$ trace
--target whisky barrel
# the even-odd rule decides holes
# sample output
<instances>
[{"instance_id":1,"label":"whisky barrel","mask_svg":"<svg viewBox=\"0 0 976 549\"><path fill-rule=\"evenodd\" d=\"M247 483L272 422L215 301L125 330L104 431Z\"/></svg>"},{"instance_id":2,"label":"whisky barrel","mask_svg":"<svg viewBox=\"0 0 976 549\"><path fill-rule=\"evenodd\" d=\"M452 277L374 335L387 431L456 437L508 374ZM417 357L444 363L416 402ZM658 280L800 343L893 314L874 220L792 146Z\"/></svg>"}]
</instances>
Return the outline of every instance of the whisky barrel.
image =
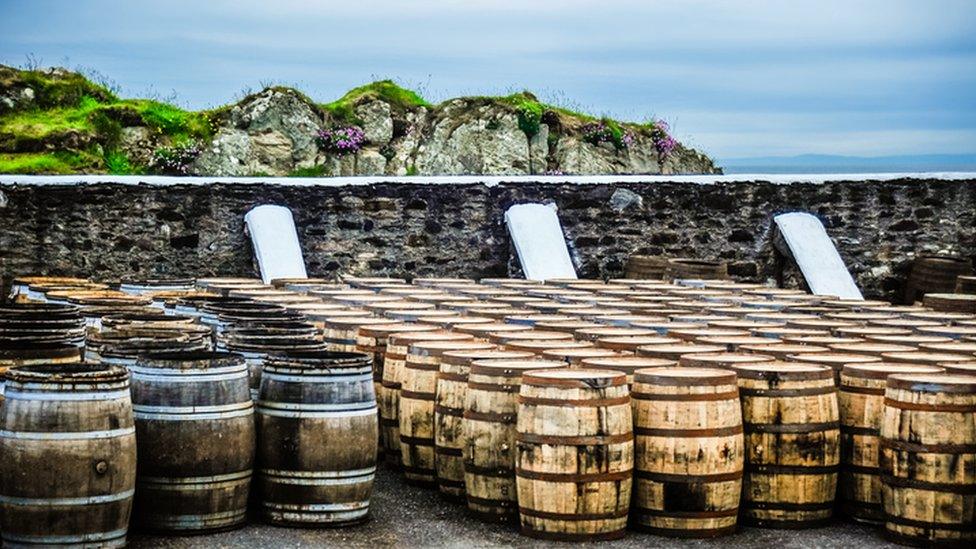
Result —
<instances>
[{"instance_id":1,"label":"whisky barrel","mask_svg":"<svg viewBox=\"0 0 976 549\"><path fill-rule=\"evenodd\" d=\"M552 350L583 349L594 349L595 347L592 343L584 341L568 340L569 339L529 340L513 339L503 346L508 350L529 352L541 356L545 351Z\"/></svg>"},{"instance_id":2,"label":"whisky barrel","mask_svg":"<svg viewBox=\"0 0 976 549\"><path fill-rule=\"evenodd\" d=\"M753 353L771 356L778 360L786 360L789 356L797 354L808 354L829 352L830 348L823 346L794 344L781 342L782 343L769 343L754 345L744 345L739 348L739 352Z\"/></svg>"},{"instance_id":3,"label":"whisky barrel","mask_svg":"<svg viewBox=\"0 0 976 549\"><path fill-rule=\"evenodd\" d=\"M625 275L627 279L644 280L648 279L653 280L663 280L667 271L668 262L666 258L662 256L630 255L625 266Z\"/></svg>"},{"instance_id":4,"label":"whisky barrel","mask_svg":"<svg viewBox=\"0 0 976 549\"><path fill-rule=\"evenodd\" d=\"M517 351L505 351L489 348L482 349L454 350L444 352L441 357L437 381L434 412L434 432L436 476L439 490L446 498L463 502L465 497L463 455L463 418L468 379L471 363L478 360L524 360L533 358L533 353Z\"/></svg>"},{"instance_id":5,"label":"whisky barrel","mask_svg":"<svg viewBox=\"0 0 976 549\"><path fill-rule=\"evenodd\" d=\"M248 367L242 356L227 353L191 352L149 355L139 359L131 369L131 388L138 447L137 480L133 515L135 523L148 530L187 533L217 531L241 526L245 523L255 446L254 411L248 388Z\"/></svg>"},{"instance_id":6,"label":"whisky barrel","mask_svg":"<svg viewBox=\"0 0 976 549\"><path fill-rule=\"evenodd\" d=\"M499 359L473 361L470 367L462 423L462 450L467 506L471 513L485 520L505 521L515 518L517 500L515 478L515 437L518 393L523 373L531 370L565 368L565 363L556 361Z\"/></svg>"},{"instance_id":7,"label":"whisky barrel","mask_svg":"<svg viewBox=\"0 0 976 549\"><path fill-rule=\"evenodd\" d=\"M956 280L956 284L954 292L958 294L976 294L976 276L971 276L959 275Z\"/></svg>"},{"instance_id":8,"label":"whisky barrel","mask_svg":"<svg viewBox=\"0 0 976 549\"><path fill-rule=\"evenodd\" d=\"M713 261L697 259L683 258L669 259L666 273L666 277L672 279L728 279L727 263L720 261Z\"/></svg>"},{"instance_id":9,"label":"whisky barrel","mask_svg":"<svg viewBox=\"0 0 976 549\"><path fill-rule=\"evenodd\" d=\"M909 373L941 373L943 368L927 366L892 363L847 364L842 370L838 394L841 431L841 466L838 497L842 511L856 520L871 522L880 522L884 519L881 504L881 483L878 468L879 436L886 380L889 375Z\"/></svg>"},{"instance_id":10,"label":"whisky barrel","mask_svg":"<svg viewBox=\"0 0 976 549\"><path fill-rule=\"evenodd\" d=\"M961 275L965 276L973 274L973 265L971 260L949 255L921 255L915 259L913 266L906 285L905 302L909 304L922 299L925 294L952 292L956 285L957 277Z\"/></svg>"},{"instance_id":11,"label":"whisky barrel","mask_svg":"<svg viewBox=\"0 0 976 549\"><path fill-rule=\"evenodd\" d=\"M685 367L717 369L728 369L738 364L753 364L765 362L771 362L776 360L773 356L767 355L756 354L745 352L712 352L710 353L697 353L682 355L678 361L678 365Z\"/></svg>"},{"instance_id":12,"label":"whisky barrel","mask_svg":"<svg viewBox=\"0 0 976 549\"><path fill-rule=\"evenodd\" d=\"M684 355L690 354L711 353L722 353L726 352L725 346L700 344L692 343L681 343L679 344L666 344L641 346L636 349L636 356L646 357L661 358L677 361Z\"/></svg>"},{"instance_id":13,"label":"whisky barrel","mask_svg":"<svg viewBox=\"0 0 976 549\"><path fill-rule=\"evenodd\" d=\"M578 366L585 369L590 369L609 370L624 373L627 377L628 388L633 386L635 372L641 369L670 367L676 365L675 361L661 358L644 357L640 357L628 355L605 357L594 357L583 359Z\"/></svg>"},{"instance_id":14,"label":"whisky barrel","mask_svg":"<svg viewBox=\"0 0 976 549\"><path fill-rule=\"evenodd\" d=\"M783 528L804 528L822 525L830 519L834 505L840 456L839 412L831 368L810 364L774 362L736 366L745 434L745 472L741 507L743 521L754 525Z\"/></svg>"},{"instance_id":15,"label":"whisky barrel","mask_svg":"<svg viewBox=\"0 0 976 549\"><path fill-rule=\"evenodd\" d=\"M542 358L549 360L560 360L565 362L571 367L578 367L585 360L591 358L605 358L627 356L632 356L608 349L604 349L593 346L575 347L549 349L541 352Z\"/></svg>"},{"instance_id":16,"label":"whisky barrel","mask_svg":"<svg viewBox=\"0 0 976 549\"><path fill-rule=\"evenodd\" d=\"M976 313L976 295L968 294L940 293L932 293L927 295L922 299L925 306L941 312L950 312L971 314Z\"/></svg>"},{"instance_id":17,"label":"whisky barrel","mask_svg":"<svg viewBox=\"0 0 976 549\"><path fill-rule=\"evenodd\" d=\"M124 368L100 364L79 363L24 366L7 371L6 399L0 417L0 494L0 535L7 546L73 544L113 547L125 545L136 478L136 438L129 389L128 374Z\"/></svg>"},{"instance_id":18,"label":"whisky barrel","mask_svg":"<svg viewBox=\"0 0 976 549\"><path fill-rule=\"evenodd\" d=\"M336 352L355 352L357 348L357 340L359 329L364 326L388 324L395 321L388 318L369 316L362 317L334 317L326 319L324 323L323 340L328 350Z\"/></svg>"},{"instance_id":19,"label":"whisky barrel","mask_svg":"<svg viewBox=\"0 0 976 549\"><path fill-rule=\"evenodd\" d=\"M596 346L603 348L633 354L638 347L649 345L655 345L674 344L683 342L679 338L656 335L655 331L655 335L645 336L619 336L603 337L596 340Z\"/></svg>"},{"instance_id":20,"label":"whisky barrel","mask_svg":"<svg viewBox=\"0 0 976 549\"><path fill-rule=\"evenodd\" d=\"M618 539L625 535L630 504L634 458L633 420L625 374L604 370L551 370L524 373L518 399L516 438L516 481L522 534L541 539L580 541Z\"/></svg>"},{"instance_id":21,"label":"whisky barrel","mask_svg":"<svg viewBox=\"0 0 976 549\"><path fill-rule=\"evenodd\" d=\"M33 342L0 342L0 407L2 407L4 388L4 379L3 374L10 368L47 363L56 364L64 364L77 363L82 361L81 349L77 346L57 343Z\"/></svg>"},{"instance_id":22,"label":"whisky barrel","mask_svg":"<svg viewBox=\"0 0 976 549\"><path fill-rule=\"evenodd\" d=\"M257 487L264 519L273 524L306 526L341 525L360 522L367 518L376 465L377 411L373 389L371 358L364 354L310 351L286 353L269 357L265 364L256 412L257 436Z\"/></svg>"},{"instance_id":23,"label":"whisky barrel","mask_svg":"<svg viewBox=\"0 0 976 549\"><path fill-rule=\"evenodd\" d=\"M679 537L712 537L732 533L736 527L744 463L743 427L735 373L728 370L690 367L640 369L635 374L632 395L634 402L635 463L632 523L636 528L659 535Z\"/></svg>"},{"instance_id":24,"label":"whisky barrel","mask_svg":"<svg viewBox=\"0 0 976 549\"><path fill-rule=\"evenodd\" d=\"M881 426L881 445L880 462L886 536L895 541L927 546L976 547L976 422L976 376L917 374L888 377L884 400L885 404Z\"/></svg>"},{"instance_id":25,"label":"whisky barrel","mask_svg":"<svg viewBox=\"0 0 976 549\"><path fill-rule=\"evenodd\" d=\"M820 353L802 353L788 356L787 360L791 362L827 366L833 370L834 374L835 385L839 383L841 369L848 364L858 364L882 362L884 358L880 356L874 356L859 354L835 352L822 352Z\"/></svg>"},{"instance_id":26,"label":"whisky barrel","mask_svg":"<svg viewBox=\"0 0 976 549\"><path fill-rule=\"evenodd\" d=\"M419 341L409 345L402 374L402 384L399 401L399 418L401 461L404 474L408 482L424 486L432 486L436 484L435 413L436 389L441 357L445 352L455 350L492 350L496 347L491 343L463 340ZM443 492L450 494L452 489L463 488L458 482L445 479Z\"/></svg>"}]
</instances>

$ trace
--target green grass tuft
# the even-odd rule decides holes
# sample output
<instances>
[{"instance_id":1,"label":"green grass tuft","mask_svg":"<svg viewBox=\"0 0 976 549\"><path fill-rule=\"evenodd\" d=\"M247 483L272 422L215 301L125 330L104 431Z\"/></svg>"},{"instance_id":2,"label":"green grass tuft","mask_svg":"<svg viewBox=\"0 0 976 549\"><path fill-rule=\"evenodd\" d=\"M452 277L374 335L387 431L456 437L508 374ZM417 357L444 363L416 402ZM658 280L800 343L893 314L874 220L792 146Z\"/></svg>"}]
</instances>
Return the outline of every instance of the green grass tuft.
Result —
<instances>
[{"instance_id":1,"label":"green grass tuft","mask_svg":"<svg viewBox=\"0 0 976 549\"><path fill-rule=\"evenodd\" d=\"M327 170L325 166L318 165L310 167L296 169L288 174L288 177L323 177L328 176Z\"/></svg>"},{"instance_id":2,"label":"green grass tuft","mask_svg":"<svg viewBox=\"0 0 976 549\"><path fill-rule=\"evenodd\" d=\"M327 112L331 114L333 118L344 123L353 124L360 124L363 122L355 115L354 108L365 98L381 99L389 104L394 111L402 112L420 107L428 107L432 105L414 91L403 88L390 80L381 80L352 89L339 99L320 106Z\"/></svg>"},{"instance_id":3,"label":"green grass tuft","mask_svg":"<svg viewBox=\"0 0 976 549\"><path fill-rule=\"evenodd\" d=\"M108 173L115 175L131 175L139 173L139 171L132 164L127 156L123 153L119 151L112 151L105 154L105 165Z\"/></svg>"},{"instance_id":4,"label":"green grass tuft","mask_svg":"<svg viewBox=\"0 0 976 549\"><path fill-rule=\"evenodd\" d=\"M67 175L93 171L101 168L98 157L85 153L63 152L53 153L0 153L0 174L30 174L53 175Z\"/></svg>"}]
</instances>

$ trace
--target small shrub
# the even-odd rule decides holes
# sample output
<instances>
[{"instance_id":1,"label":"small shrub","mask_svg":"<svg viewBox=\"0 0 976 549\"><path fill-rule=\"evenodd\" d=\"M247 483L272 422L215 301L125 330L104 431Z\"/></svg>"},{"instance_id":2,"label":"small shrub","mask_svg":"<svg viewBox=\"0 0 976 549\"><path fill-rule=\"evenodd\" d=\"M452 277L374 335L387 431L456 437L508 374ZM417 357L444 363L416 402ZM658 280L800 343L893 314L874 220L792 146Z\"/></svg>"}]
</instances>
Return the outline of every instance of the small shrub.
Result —
<instances>
[{"instance_id":1,"label":"small shrub","mask_svg":"<svg viewBox=\"0 0 976 549\"><path fill-rule=\"evenodd\" d=\"M195 141L188 141L188 142L170 147L158 149L155 153L152 164L153 169L158 173L169 175L188 175L190 167L194 160L199 156L202 151L200 144Z\"/></svg>"},{"instance_id":2,"label":"small shrub","mask_svg":"<svg viewBox=\"0 0 976 549\"><path fill-rule=\"evenodd\" d=\"M418 175L419 171L415 165L411 165L407 167L406 171L406 175L409 176L414 176Z\"/></svg>"},{"instance_id":3,"label":"small shrub","mask_svg":"<svg viewBox=\"0 0 976 549\"><path fill-rule=\"evenodd\" d=\"M131 175L136 173L136 172L128 158L125 154L119 151L112 150L106 153L105 158L106 169L110 174L117 175Z\"/></svg>"},{"instance_id":4,"label":"small shrub","mask_svg":"<svg viewBox=\"0 0 976 549\"><path fill-rule=\"evenodd\" d=\"M365 134L362 129L356 126L348 126L322 130L317 133L316 141L320 149L326 152L339 155L354 154L360 150L366 141Z\"/></svg>"}]
</instances>

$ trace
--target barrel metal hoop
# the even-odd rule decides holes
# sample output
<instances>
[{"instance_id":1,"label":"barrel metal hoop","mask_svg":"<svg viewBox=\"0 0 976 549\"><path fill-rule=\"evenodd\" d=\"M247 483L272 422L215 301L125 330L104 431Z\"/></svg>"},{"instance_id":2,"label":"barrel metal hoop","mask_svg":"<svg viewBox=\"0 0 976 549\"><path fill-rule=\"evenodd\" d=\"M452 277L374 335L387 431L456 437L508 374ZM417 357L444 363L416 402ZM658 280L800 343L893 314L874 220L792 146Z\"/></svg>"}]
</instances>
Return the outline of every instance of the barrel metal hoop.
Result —
<instances>
[{"instance_id":1,"label":"barrel metal hoop","mask_svg":"<svg viewBox=\"0 0 976 549\"><path fill-rule=\"evenodd\" d=\"M349 417L368 416L377 414L377 409L375 404L368 408L356 409L351 409L344 411L311 411L301 410L297 411L277 409L264 406L260 402L255 413L260 416L280 417L300 419L330 419L342 417Z\"/></svg>"},{"instance_id":2,"label":"barrel metal hoop","mask_svg":"<svg viewBox=\"0 0 976 549\"><path fill-rule=\"evenodd\" d=\"M976 495L976 483L965 484L959 483L945 483L929 482L915 479L896 477L885 474L881 474L882 483L887 486L897 488L913 488L922 490L965 495Z\"/></svg>"},{"instance_id":3,"label":"barrel metal hoop","mask_svg":"<svg viewBox=\"0 0 976 549\"><path fill-rule=\"evenodd\" d=\"M435 405L435 413L446 416L458 417L462 417L464 413L463 409L444 406L442 405Z\"/></svg>"},{"instance_id":4,"label":"barrel metal hoop","mask_svg":"<svg viewBox=\"0 0 976 549\"><path fill-rule=\"evenodd\" d=\"M606 472L600 473L555 473L527 470L516 465L515 473L518 478L551 482L566 483L616 482L632 478L633 473L632 469L610 473Z\"/></svg>"},{"instance_id":5,"label":"barrel metal hoop","mask_svg":"<svg viewBox=\"0 0 976 549\"><path fill-rule=\"evenodd\" d=\"M743 426L740 424L732 426L712 428L694 429L651 428L641 427L634 427L634 434L637 436L666 437L681 437L685 438L696 437L722 437L738 435L743 433Z\"/></svg>"},{"instance_id":6,"label":"barrel metal hoop","mask_svg":"<svg viewBox=\"0 0 976 549\"><path fill-rule=\"evenodd\" d=\"M465 374L460 374L449 372L438 372L438 379L441 380L450 381L454 382L467 383L469 377Z\"/></svg>"},{"instance_id":7,"label":"barrel metal hoop","mask_svg":"<svg viewBox=\"0 0 976 549\"><path fill-rule=\"evenodd\" d=\"M75 544L95 542L103 542L115 540L123 541L127 533L127 528L117 530L104 532L92 532L81 535L68 535L64 536L44 535L31 536L27 535L18 535L8 531L2 532L2 539L9 542L44 545L63 544Z\"/></svg>"},{"instance_id":8,"label":"barrel metal hoop","mask_svg":"<svg viewBox=\"0 0 976 549\"><path fill-rule=\"evenodd\" d=\"M858 426L854 426L841 424L840 429L841 433L845 435L858 436L872 436L876 437L880 436L880 429L876 428Z\"/></svg>"},{"instance_id":9,"label":"barrel metal hoop","mask_svg":"<svg viewBox=\"0 0 976 549\"><path fill-rule=\"evenodd\" d=\"M467 494L466 497L469 503L490 507L494 507L507 510L514 511L515 500L503 500L499 499L483 498ZM510 476L514 479L514 475Z\"/></svg>"},{"instance_id":10,"label":"barrel metal hoop","mask_svg":"<svg viewBox=\"0 0 976 549\"><path fill-rule=\"evenodd\" d=\"M89 391L63 392L45 392L23 391L11 388L9 382L5 394L5 399L14 399L40 401L92 401L115 400L130 400L130 392L127 388L123 390L113 391L87 392Z\"/></svg>"},{"instance_id":11,"label":"barrel metal hoop","mask_svg":"<svg viewBox=\"0 0 976 549\"><path fill-rule=\"evenodd\" d=\"M118 501L122 501L130 498L136 493L134 489L111 494L92 496L57 498L35 498L0 495L0 503L19 506L41 506L45 507L64 506L79 506L108 503Z\"/></svg>"},{"instance_id":12,"label":"barrel metal hoop","mask_svg":"<svg viewBox=\"0 0 976 549\"><path fill-rule=\"evenodd\" d=\"M463 413L463 418L471 420L507 424L514 424L517 418L517 414L513 413L481 412L470 410L465 410Z\"/></svg>"},{"instance_id":13,"label":"barrel metal hoop","mask_svg":"<svg viewBox=\"0 0 976 549\"><path fill-rule=\"evenodd\" d=\"M401 400L406 399L410 399L428 401L434 401L436 397L436 393L432 392L421 392L401 389L400 394Z\"/></svg>"},{"instance_id":14,"label":"barrel metal hoop","mask_svg":"<svg viewBox=\"0 0 976 549\"><path fill-rule=\"evenodd\" d=\"M462 448L452 448L439 445L435 445L435 452L437 455L458 456L458 457L463 455Z\"/></svg>"},{"instance_id":15,"label":"barrel metal hoop","mask_svg":"<svg viewBox=\"0 0 976 549\"><path fill-rule=\"evenodd\" d=\"M515 468L491 467L478 466L469 460L465 460L463 464L464 468L465 474L471 474L477 476L484 476L496 478L505 478L514 479L515 475Z\"/></svg>"},{"instance_id":16,"label":"barrel metal hoop","mask_svg":"<svg viewBox=\"0 0 976 549\"><path fill-rule=\"evenodd\" d=\"M469 380L468 385L468 390L477 390L490 392L519 393L519 384L495 384L475 382Z\"/></svg>"},{"instance_id":17,"label":"barrel metal hoop","mask_svg":"<svg viewBox=\"0 0 976 549\"><path fill-rule=\"evenodd\" d=\"M590 435L574 436L546 435L531 433L522 433L520 432L516 434L516 441L520 443L550 445L566 445L581 446L621 444L634 441L632 432L608 435Z\"/></svg>"},{"instance_id":18,"label":"barrel metal hoop","mask_svg":"<svg viewBox=\"0 0 976 549\"><path fill-rule=\"evenodd\" d=\"M636 400L655 401L695 402L696 401L716 401L729 400L738 401L739 395L738 391L732 391L723 393L707 393L685 394L658 394L639 392L632 392L631 397Z\"/></svg>"},{"instance_id":19,"label":"barrel metal hoop","mask_svg":"<svg viewBox=\"0 0 976 549\"><path fill-rule=\"evenodd\" d=\"M41 432L0 430L0 438L30 440L81 440L104 439L135 435L135 427L128 427L128 428L94 431L62 432Z\"/></svg>"},{"instance_id":20,"label":"barrel metal hoop","mask_svg":"<svg viewBox=\"0 0 976 549\"><path fill-rule=\"evenodd\" d=\"M143 376L155 379L167 379L170 377L187 378L191 378L195 379L199 377L220 376L228 374L246 374L247 370L247 366L243 361L238 364L232 366L201 368L160 368L144 366L137 363L129 368L131 374L133 379L137 379Z\"/></svg>"},{"instance_id":21,"label":"barrel metal hoop","mask_svg":"<svg viewBox=\"0 0 976 549\"><path fill-rule=\"evenodd\" d=\"M628 515L629 507L625 507L609 513L558 513L542 511L520 506L519 511L521 515L550 520L575 521L600 520L622 518Z\"/></svg>"},{"instance_id":22,"label":"barrel metal hoop","mask_svg":"<svg viewBox=\"0 0 976 549\"><path fill-rule=\"evenodd\" d=\"M883 396L886 390L882 387L876 388L872 387L868 387L848 385L841 385L838 392L842 393L863 394L875 396Z\"/></svg>"},{"instance_id":23,"label":"barrel metal hoop","mask_svg":"<svg viewBox=\"0 0 976 549\"><path fill-rule=\"evenodd\" d=\"M439 372L439 364L431 364L411 362L410 360L407 360L404 367L410 370L420 371Z\"/></svg>"},{"instance_id":24,"label":"barrel metal hoop","mask_svg":"<svg viewBox=\"0 0 976 549\"><path fill-rule=\"evenodd\" d=\"M808 475L816 475L835 474L839 472L840 468L840 464L834 465L802 466L796 465L757 464L746 463L744 468L747 473L752 474L775 474Z\"/></svg>"},{"instance_id":25,"label":"barrel metal hoop","mask_svg":"<svg viewBox=\"0 0 976 549\"><path fill-rule=\"evenodd\" d=\"M814 387L791 389L761 389L741 387L739 389L740 396L749 397L785 397L808 396L828 395L836 393L836 388L832 386L827 387Z\"/></svg>"},{"instance_id":26,"label":"barrel metal hoop","mask_svg":"<svg viewBox=\"0 0 976 549\"><path fill-rule=\"evenodd\" d=\"M907 402L899 401L886 397L884 401L885 406L891 407L904 410L937 412L960 413L976 413L976 403L970 404L935 404Z\"/></svg>"},{"instance_id":27,"label":"barrel metal hoop","mask_svg":"<svg viewBox=\"0 0 976 549\"><path fill-rule=\"evenodd\" d=\"M965 454L976 453L976 444L925 444L882 438L880 442L880 448L915 453Z\"/></svg>"},{"instance_id":28,"label":"barrel metal hoop","mask_svg":"<svg viewBox=\"0 0 976 549\"><path fill-rule=\"evenodd\" d=\"M858 474L876 476L880 473L880 467L874 466L875 467L845 463L842 464L841 473L852 474Z\"/></svg>"},{"instance_id":29,"label":"barrel metal hoop","mask_svg":"<svg viewBox=\"0 0 976 549\"><path fill-rule=\"evenodd\" d=\"M582 407L598 407L621 406L630 404L630 396L626 395L621 397L606 399L567 399L534 397L519 395L518 400L519 404L538 406Z\"/></svg>"},{"instance_id":30,"label":"barrel metal hoop","mask_svg":"<svg viewBox=\"0 0 976 549\"><path fill-rule=\"evenodd\" d=\"M817 432L835 430L839 430L840 425L838 421L830 421L826 422L806 423L778 424L754 423L744 423L744 428L747 433L775 433L800 434Z\"/></svg>"},{"instance_id":31,"label":"barrel metal hoop","mask_svg":"<svg viewBox=\"0 0 976 549\"><path fill-rule=\"evenodd\" d=\"M400 442L403 444L417 446L432 447L436 446L433 437L428 438L426 437L418 437L408 436L401 433L400 438Z\"/></svg>"},{"instance_id":32,"label":"barrel metal hoop","mask_svg":"<svg viewBox=\"0 0 976 549\"><path fill-rule=\"evenodd\" d=\"M391 382L384 379L381 383L382 387L392 390L398 391L402 389L402 383L398 382Z\"/></svg>"},{"instance_id":33,"label":"barrel metal hoop","mask_svg":"<svg viewBox=\"0 0 976 549\"><path fill-rule=\"evenodd\" d=\"M299 383L321 383L325 384L371 382L373 381L373 374L371 369L352 375L297 375L281 374L274 371L271 367L264 366L261 378L276 381Z\"/></svg>"},{"instance_id":34,"label":"barrel metal hoop","mask_svg":"<svg viewBox=\"0 0 976 549\"><path fill-rule=\"evenodd\" d=\"M738 514L738 507L722 510L700 511L678 511L655 509L640 507L634 507L633 511L637 516L676 518L681 519L694 519L717 518L736 517ZM691 532L698 532L700 529L691 529ZM662 529L672 531L677 529Z\"/></svg>"},{"instance_id":35,"label":"barrel metal hoop","mask_svg":"<svg viewBox=\"0 0 976 549\"><path fill-rule=\"evenodd\" d=\"M937 523L925 521L921 521L905 518L887 513L884 513L886 522L917 528L923 529L927 531L934 530L941 530L965 532L971 532L972 528L972 524ZM912 538L906 536L905 539L913 539L917 542L924 541L918 538ZM892 533L889 529L888 533Z\"/></svg>"},{"instance_id":36,"label":"barrel metal hoop","mask_svg":"<svg viewBox=\"0 0 976 549\"><path fill-rule=\"evenodd\" d=\"M172 415L176 416L194 414L218 414L224 412L243 411L252 410L254 405L252 401L247 401L227 404L200 406L167 406L161 405L135 404L131 405L136 418L145 418L148 416L165 416Z\"/></svg>"},{"instance_id":37,"label":"barrel metal hoop","mask_svg":"<svg viewBox=\"0 0 976 549\"><path fill-rule=\"evenodd\" d=\"M163 489L184 490L188 487L206 490L212 489L217 484L240 484L250 482L252 475L252 469L247 469L241 471L219 475L190 477L161 477L140 475L137 479L137 485L150 487L154 489Z\"/></svg>"},{"instance_id":38,"label":"barrel metal hoop","mask_svg":"<svg viewBox=\"0 0 976 549\"><path fill-rule=\"evenodd\" d=\"M635 478L656 482L665 483L703 483L726 482L740 480L744 474L742 470L724 473L702 474L697 475L689 474L682 474L666 473L647 471L636 469L634 473Z\"/></svg>"}]
</instances>

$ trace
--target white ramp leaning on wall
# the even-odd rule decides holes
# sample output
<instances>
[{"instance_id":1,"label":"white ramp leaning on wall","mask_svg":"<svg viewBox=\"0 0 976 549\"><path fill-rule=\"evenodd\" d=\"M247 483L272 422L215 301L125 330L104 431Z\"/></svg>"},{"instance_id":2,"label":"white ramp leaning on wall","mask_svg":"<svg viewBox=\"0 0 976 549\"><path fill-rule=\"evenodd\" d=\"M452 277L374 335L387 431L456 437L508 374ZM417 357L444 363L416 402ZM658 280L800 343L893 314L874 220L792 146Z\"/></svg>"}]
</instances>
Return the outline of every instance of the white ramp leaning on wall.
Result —
<instances>
[{"instance_id":1,"label":"white ramp leaning on wall","mask_svg":"<svg viewBox=\"0 0 976 549\"><path fill-rule=\"evenodd\" d=\"M813 294L837 296L843 299L863 300L861 293L820 220L814 215L803 212L793 212L775 216L774 221L782 241L788 249L782 251L793 258L805 279L808 286Z\"/></svg>"},{"instance_id":2,"label":"white ramp leaning on wall","mask_svg":"<svg viewBox=\"0 0 976 549\"><path fill-rule=\"evenodd\" d=\"M542 280L557 278L577 278L575 269L570 258L555 206L540 204L519 204L510 207L505 213L504 218L524 274L527 279Z\"/></svg>"},{"instance_id":3,"label":"white ramp leaning on wall","mask_svg":"<svg viewBox=\"0 0 976 549\"><path fill-rule=\"evenodd\" d=\"M249 233L262 280L266 284L277 278L308 278L292 214L288 208L275 205L261 205L250 210L244 217L247 232Z\"/></svg>"}]
</instances>

